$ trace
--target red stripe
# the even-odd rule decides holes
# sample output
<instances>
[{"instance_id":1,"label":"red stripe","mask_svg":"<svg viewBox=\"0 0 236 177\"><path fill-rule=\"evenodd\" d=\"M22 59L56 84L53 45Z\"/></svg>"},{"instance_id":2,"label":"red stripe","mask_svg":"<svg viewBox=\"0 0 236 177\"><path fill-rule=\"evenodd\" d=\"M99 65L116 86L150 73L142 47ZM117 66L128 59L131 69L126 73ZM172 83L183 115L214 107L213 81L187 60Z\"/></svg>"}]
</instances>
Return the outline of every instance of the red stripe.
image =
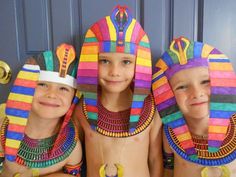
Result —
<instances>
[{"instance_id":1,"label":"red stripe","mask_svg":"<svg viewBox=\"0 0 236 177\"><path fill-rule=\"evenodd\" d=\"M86 108L88 112L93 112L98 113L97 107L93 106L91 106L87 105Z\"/></svg>"},{"instance_id":2,"label":"red stripe","mask_svg":"<svg viewBox=\"0 0 236 177\"><path fill-rule=\"evenodd\" d=\"M28 111L31 110L31 104L23 102L9 100L7 102L7 107L9 108L13 108L17 109L24 110Z\"/></svg>"},{"instance_id":3,"label":"red stripe","mask_svg":"<svg viewBox=\"0 0 236 177\"><path fill-rule=\"evenodd\" d=\"M8 130L11 131L20 133L24 133L25 129L25 126L17 125L13 124L9 124L8 126Z\"/></svg>"},{"instance_id":4,"label":"red stripe","mask_svg":"<svg viewBox=\"0 0 236 177\"><path fill-rule=\"evenodd\" d=\"M138 108L134 108L132 109L131 110L131 115L140 115L142 110L143 109Z\"/></svg>"},{"instance_id":5,"label":"red stripe","mask_svg":"<svg viewBox=\"0 0 236 177\"><path fill-rule=\"evenodd\" d=\"M14 85L26 87L35 88L37 86L37 82L35 81L23 79L19 79L19 78L15 80Z\"/></svg>"}]
</instances>

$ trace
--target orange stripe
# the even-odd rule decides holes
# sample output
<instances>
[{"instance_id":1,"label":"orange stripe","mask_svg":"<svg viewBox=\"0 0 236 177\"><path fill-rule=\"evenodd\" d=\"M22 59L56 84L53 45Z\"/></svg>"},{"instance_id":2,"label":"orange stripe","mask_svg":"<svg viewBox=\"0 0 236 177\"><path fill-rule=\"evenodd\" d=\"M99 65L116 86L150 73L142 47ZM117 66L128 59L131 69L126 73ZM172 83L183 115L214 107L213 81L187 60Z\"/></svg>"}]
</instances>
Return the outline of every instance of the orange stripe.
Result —
<instances>
[{"instance_id":1,"label":"orange stripe","mask_svg":"<svg viewBox=\"0 0 236 177\"><path fill-rule=\"evenodd\" d=\"M193 142L192 143L191 139L184 141L181 142L181 146L182 145L184 149L186 149L194 147Z\"/></svg>"},{"instance_id":2,"label":"orange stripe","mask_svg":"<svg viewBox=\"0 0 236 177\"><path fill-rule=\"evenodd\" d=\"M9 100L7 102L7 107L12 108L23 110L29 111L30 109L31 111L31 104L23 102Z\"/></svg>"}]
</instances>

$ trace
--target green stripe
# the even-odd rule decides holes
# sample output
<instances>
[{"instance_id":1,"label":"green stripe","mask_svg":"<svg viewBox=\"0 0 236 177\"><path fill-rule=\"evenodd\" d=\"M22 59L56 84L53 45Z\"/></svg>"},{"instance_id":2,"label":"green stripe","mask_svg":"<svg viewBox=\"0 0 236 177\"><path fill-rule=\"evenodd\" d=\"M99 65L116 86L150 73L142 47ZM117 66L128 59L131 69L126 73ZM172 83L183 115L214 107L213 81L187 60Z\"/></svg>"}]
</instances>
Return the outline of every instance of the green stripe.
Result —
<instances>
[{"instance_id":1,"label":"green stripe","mask_svg":"<svg viewBox=\"0 0 236 177\"><path fill-rule=\"evenodd\" d=\"M46 71L54 71L53 62L53 56L52 51L46 51L44 52L43 53L43 54L46 66Z\"/></svg>"},{"instance_id":2,"label":"green stripe","mask_svg":"<svg viewBox=\"0 0 236 177\"><path fill-rule=\"evenodd\" d=\"M97 113L89 112L87 112L89 119L96 120L97 120L98 117Z\"/></svg>"},{"instance_id":3,"label":"green stripe","mask_svg":"<svg viewBox=\"0 0 236 177\"><path fill-rule=\"evenodd\" d=\"M175 64L178 63L179 63L179 61L178 57L175 53L170 50L167 50L168 53L172 60Z\"/></svg>"},{"instance_id":4,"label":"green stripe","mask_svg":"<svg viewBox=\"0 0 236 177\"><path fill-rule=\"evenodd\" d=\"M130 116L130 120L131 124L133 122L138 122L138 121L140 117L139 115L132 115Z\"/></svg>"},{"instance_id":5,"label":"green stripe","mask_svg":"<svg viewBox=\"0 0 236 177\"><path fill-rule=\"evenodd\" d=\"M134 95L133 97L133 101L142 101L148 96L146 95Z\"/></svg>"},{"instance_id":6,"label":"green stripe","mask_svg":"<svg viewBox=\"0 0 236 177\"><path fill-rule=\"evenodd\" d=\"M150 48L150 44L142 41L138 44L141 46L148 48Z\"/></svg>"},{"instance_id":7,"label":"green stripe","mask_svg":"<svg viewBox=\"0 0 236 177\"><path fill-rule=\"evenodd\" d=\"M167 124L171 122L179 119L183 117L182 113L179 111L177 112L172 114L164 117L162 118L163 124Z\"/></svg>"},{"instance_id":8,"label":"green stripe","mask_svg":"<svg viewBox=\"0 0 236 177\"><path fill-rule=\"evenodd\" d=\"M86 98L95 99L97 98L97 93L89 92L85 92L84 94Z\"/></svg>"},{"instance_id":9,"label":"green stripe","mask_svg":"<svg viewBox=\"0 0 236 177\"><path fill-rule=\"evenodd\" d=\"M236 111L236 104L234 103L210 103L210 106L211 110L215 110L230 111Z\"/></svg>"},{"instance_id":10,"label":"green stripe","mask_svg":"<svg viewBox=\"0 0 236 177\"><path fill-rule=\"evenodd\" d=\"M97 38L93 37L91 38L85 38L84 42L97 42Z\"/></svg>"}]
</instances>

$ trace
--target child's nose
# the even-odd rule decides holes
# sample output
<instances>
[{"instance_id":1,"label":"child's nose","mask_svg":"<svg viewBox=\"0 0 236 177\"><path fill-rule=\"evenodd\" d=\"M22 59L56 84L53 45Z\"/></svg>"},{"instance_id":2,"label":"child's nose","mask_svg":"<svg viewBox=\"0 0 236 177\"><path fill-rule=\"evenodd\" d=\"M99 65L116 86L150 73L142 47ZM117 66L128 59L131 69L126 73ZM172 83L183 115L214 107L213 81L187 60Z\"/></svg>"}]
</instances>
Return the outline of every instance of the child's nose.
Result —
<instances>
[{"instance_id":1,"label":"child's nose","mask_svg":"<svg viewBox=\"0 0 236 177\"><path fill-rule=\"evenodd\" d=\"M119 76L121 71L122 70L118 67L120 66L114 65L113 64L110 68L110 75L114 77L115 76Z\"/></svg>"},{"instance_id":2,"label":"child's nose","mask_svg":"<svg viewBox=\"0 0 236 177\"><path fill-rule=\"evenodd\" d=\"M57 96L57 92L54 88L50 88L50 90L49 88L46 96L49 98L56 98Z\"/></svg>"},{"instance_id":3,"label":"child's nose","mask_svg":"<svg viewBox=\"0 0 236 177\"><path fill-rule=\"evenodd\" d=\"M190 93L193 98L199 98L203 96L204 94L203 89L202 88L197 86L193 86L191 89L191 93Z\"/></svg>"}]
</instances>

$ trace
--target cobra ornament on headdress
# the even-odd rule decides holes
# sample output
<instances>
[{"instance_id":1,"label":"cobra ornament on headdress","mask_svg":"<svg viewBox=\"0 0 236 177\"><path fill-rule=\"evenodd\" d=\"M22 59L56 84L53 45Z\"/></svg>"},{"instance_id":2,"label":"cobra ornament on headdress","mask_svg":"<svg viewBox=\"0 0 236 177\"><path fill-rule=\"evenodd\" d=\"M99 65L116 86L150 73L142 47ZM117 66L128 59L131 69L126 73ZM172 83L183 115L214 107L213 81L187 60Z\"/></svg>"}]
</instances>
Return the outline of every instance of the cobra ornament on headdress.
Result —
<instances>
[{"instance_id":1,"label":"cobra ornament on headdress","mask_svg":"<svg viewBox=\"0 0 236 177\"><path fill-rule=\"evenodd\" d=\"M56 51L56 55L51 51L46 51L42 53L35 57L28 59L27 62L19 72L13 85L10 92L6 105L6 115L9 121L9 123L6 132L5 153L5 157L10 161L17 161L18 163L17 154L22 140L23 140L28 118L31 110L31 106L38 80L51 82L64 84L74 88L76 88L76 76L77 62L75 59L75 51L72 45L65 44L61 44ZM74 98L70 109L65 116L62 126L57 139L54 145L58 144L57 142L60 137L60 133L62 133L64 128L68 123L75 105L78 101L80 94L77 92ZM69 143L67 142L59 142L62 143ZM53 155L53 149L52 152Z\"/></svg>"},{"instance_id":2,"label":"cobra ornament on headdress","mask_svg":"<svg viewBox=\"0 0 236 177\"><path fill-rule=\"evenodd\" d=\"M78 83L79 89L83 94L87 112L88 119L92 128L97 131L108 136L116 136L113 132L107 132L97 127L98 115L97 102L98 94L97 96L98 84L98 56L100 52L118 52L136 55L136 62L134 84L133 100L130 114L129 133L133 134L136 130L136 126L143 106L144 100L150 92L151 84L151 57L150 46L148 38L141 26L131 15L129 8L118 6L114 8L111 16L107 16L98 21L87 31L81 52L78 70ZM128 136L127 132L123 132L117 136Z\"/></svg>"},{"instance_id":3,"label":"cobra ornament on headdress","mask_svg":"<svg viewBox=\"0 0 236 177\"><path fill-rule=\"evenodd\" d=\"M209 67L210 84L211 88L210 105L210 113L208 133L208 153L217 153L219 150L225 138L231 117L236 111L236 103L235 105L236 97L236 77L229 59L223 54L215 48L203 43L190 41L182 36L180 38L173 40L169 48L162 56L155 65L155 69L153 77L152 86L153 92L154 94L156 107L162 118L166 135L170 144L178 154L186 159L197 163L211 165L217 165L212 161L207 162L207 159L201 160L198 156L190 133L184 117L178 107L174 94L168 81L175 73L181 70L201 66ZM174 144L168 131L168 128L172 130L180 145ZM224 163L233 159L227 157L227 160L223 159L220 163Z\"/></svg>"}]
</instances>

